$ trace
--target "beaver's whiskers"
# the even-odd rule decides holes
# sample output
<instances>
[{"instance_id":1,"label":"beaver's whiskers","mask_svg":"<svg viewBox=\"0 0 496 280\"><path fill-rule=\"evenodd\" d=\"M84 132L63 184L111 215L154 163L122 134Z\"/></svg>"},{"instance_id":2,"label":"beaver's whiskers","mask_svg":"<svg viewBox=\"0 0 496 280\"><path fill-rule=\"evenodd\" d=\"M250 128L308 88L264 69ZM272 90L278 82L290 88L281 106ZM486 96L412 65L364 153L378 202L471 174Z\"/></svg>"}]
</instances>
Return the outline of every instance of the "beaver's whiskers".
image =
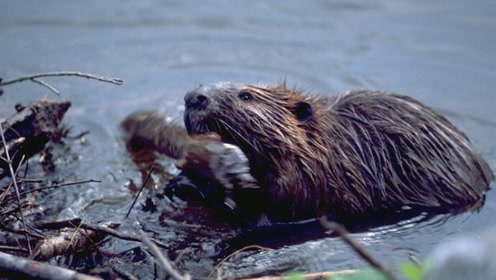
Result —
<instances>
[{"instance_id":1,"label":"beaver's whiskers","mask_svg":"<svg viewBox=\"0 0 496 280\"><path fill-rule=\"evenodd\" d=\"M230 135L232 139L234 139L236 145L241 146L242 146L243 143L239 143L239 139L244 141L250 146L258 153L263 154L263 153L245 137L230 125L224 121L218 118L217 123L219 126L219 132L221 128L220 125L224 125L223 126L228 129L225 129ZM234 132L240 137L235 137L232 133Z\"/></svg>"}]
</instances>

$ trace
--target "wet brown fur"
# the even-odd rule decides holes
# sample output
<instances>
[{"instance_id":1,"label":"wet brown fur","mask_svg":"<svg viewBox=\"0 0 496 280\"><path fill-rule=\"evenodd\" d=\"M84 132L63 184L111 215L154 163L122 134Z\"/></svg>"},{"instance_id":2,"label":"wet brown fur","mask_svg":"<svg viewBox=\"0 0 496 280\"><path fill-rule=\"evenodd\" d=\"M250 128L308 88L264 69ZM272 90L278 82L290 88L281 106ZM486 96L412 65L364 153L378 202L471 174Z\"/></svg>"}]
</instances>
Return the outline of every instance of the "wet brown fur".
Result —
<instances>
[{"instance_id":1,"label":"wet brown fur","mask_svg":"<svg viewBox=\"0 0 496 280\"><path fill-rule=\"evenodd\" d=\"M207 99L208 105L200 110L196 104L188 106L188 93L186 100L185 124L190 134L214 132L220 135L223 141L238 145L248 157L251 167L251 172L263 189L260 201L243 201L243 196L238 198L240 207L252 207L273 221L289 221L309 218L327 214L336 217L356 216L384 210L398 209L403 206L448 207L469 205L481 200L494 177L488 165L473 148L466 136L444 118L431 109L409 97L375 91L353 91L346 94L329 97L308 95L300 91L282 86L271 87L254 85L222 84L199 88L194 91ZM242 92L249 93L252 99L244 100L240 97Z\"/></svg>"}]
</instances>

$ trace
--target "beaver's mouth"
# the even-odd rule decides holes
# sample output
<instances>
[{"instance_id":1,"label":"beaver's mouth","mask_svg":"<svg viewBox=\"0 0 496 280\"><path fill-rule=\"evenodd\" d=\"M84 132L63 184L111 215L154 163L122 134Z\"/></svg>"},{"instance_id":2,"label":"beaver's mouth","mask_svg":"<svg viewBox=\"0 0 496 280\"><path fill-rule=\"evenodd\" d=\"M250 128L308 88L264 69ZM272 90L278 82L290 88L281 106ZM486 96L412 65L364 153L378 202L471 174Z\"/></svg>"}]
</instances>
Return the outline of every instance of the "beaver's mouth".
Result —
<instances>
[{"instance_id":1,"label":"beaver's mouth","mask_svg":"<svg viewBox=\"0 0 496 280\"><path fill-rule=\"evenodd\" d=\"M214 117L206 112L202 111L186 110L184 116L184 120L186 128L189 134L193 134L194 135L211 133L212 132L217 134L221 137L222 141L228 143L236 145L236 137L239 133L236 132L234 127L230 125L224 120L218 117Z\"/></svg>"},{"instance_id":2,"label":"beaver's mouth","mask_svg":"<svg viewBox=\"0 0 496 280\"><path fill-rule=\"evenodd\" d=\"M184 114L184 120L187 131L190 134L205 134L211 131L208 124L209 123L211 122L210 118L206 112L205 111L191 110L186 109L185 113Z\"/></svg>"},{"instance_id":3,"label":"beaver's mouth","mask_svg":"<svg viewBox=\"0 0 496 280\"><path fill-rule=\"evenodd\" d=\"M184 117L185 126L189 134L206 134L212 132L216 133L222 136L222 132L225 131L221 121L213 117L206 111L190 110L186 109Z\"/></svg>"}]
</instances>

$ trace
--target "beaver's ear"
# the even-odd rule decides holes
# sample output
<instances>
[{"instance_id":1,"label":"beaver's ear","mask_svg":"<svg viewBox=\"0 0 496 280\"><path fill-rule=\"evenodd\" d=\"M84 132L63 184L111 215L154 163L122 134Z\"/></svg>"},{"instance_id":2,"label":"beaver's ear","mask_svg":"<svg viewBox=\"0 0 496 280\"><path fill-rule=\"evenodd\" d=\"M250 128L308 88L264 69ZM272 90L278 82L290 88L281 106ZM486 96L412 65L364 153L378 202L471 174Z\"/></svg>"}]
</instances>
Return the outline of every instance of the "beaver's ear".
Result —
<instances>
[{"instance_id":1,"label":"beaver's ear","mask_svg":"<svg viewBox=\"0 0 496 280\"><path fill-rule=\"evenodd\" d=\"M302 101L303 102L299 102L295 103L293 111L292 111L298 120L304 123L308 122L312 117L313 113L313 110L310 104Z\"/></svg>"}]
</instances>

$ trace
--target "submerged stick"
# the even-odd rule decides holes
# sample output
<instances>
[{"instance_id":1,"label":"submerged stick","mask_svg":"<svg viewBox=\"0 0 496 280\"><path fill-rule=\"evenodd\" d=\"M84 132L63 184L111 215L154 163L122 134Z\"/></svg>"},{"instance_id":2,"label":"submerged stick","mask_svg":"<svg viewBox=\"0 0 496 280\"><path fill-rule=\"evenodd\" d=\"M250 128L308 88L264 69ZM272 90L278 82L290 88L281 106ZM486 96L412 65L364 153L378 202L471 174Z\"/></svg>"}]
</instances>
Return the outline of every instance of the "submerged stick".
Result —
<instances>
[{"instance_id":1,"label":"submerged stick","mask_svg":"<svg viewBox=\"0 0 496 280\"><path fill-rule=\"evenodd\" d=\"M391 271L386 268L367 251L355 240L350 236L348 231L341 225L337 223L329 221L325 216L320 218L320 222L322 226L329 230L331 230L336 233L364 260L372 266L384 274L388 279L393 280L398 279L393 275Z\"/></svg>"},{"instance_id":2,"label":"submerged stick","mask_svg":"<svg viewBox=\"0 0 496 280\"><path fill-rule=\"evenodd\" d=\"M152 166L149 171L146 178L145 179L133 202L125 216L125 218L127 218L132 210L135 204L143 190L147 183L155 167L153 166Z\"/></svg>"},{"instance_id":3,"label":"submerged stick","mask_svg":"<svg viewBox=\"0 0 496 280\"><path fill-rule=\"evenodd\" d=\"M146 245L150 250L152 254L158 261L160 265L164 270L167 273L173 278L177 280L190 280L191 278L188 274L182 275L177 271L173 268L170 262L161 252L158 248L149 238L144 235L142 235L141 239L142 243Z\"/></svg>"}]
</instances>

